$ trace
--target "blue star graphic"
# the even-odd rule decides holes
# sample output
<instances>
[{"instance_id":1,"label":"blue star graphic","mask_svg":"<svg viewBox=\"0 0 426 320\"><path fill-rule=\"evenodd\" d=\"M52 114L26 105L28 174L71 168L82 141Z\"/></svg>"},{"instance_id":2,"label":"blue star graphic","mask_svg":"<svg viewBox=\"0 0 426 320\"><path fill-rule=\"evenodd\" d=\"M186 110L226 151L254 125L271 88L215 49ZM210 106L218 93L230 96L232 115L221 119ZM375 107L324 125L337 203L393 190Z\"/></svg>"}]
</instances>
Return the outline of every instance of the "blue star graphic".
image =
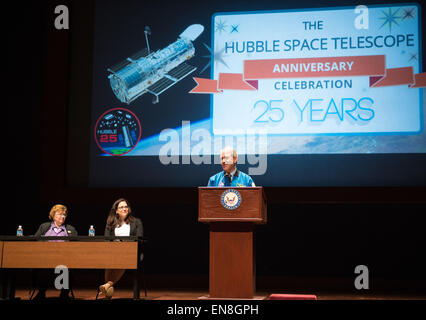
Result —
<instances>
[{"instance_id":1,"label":"blue star graphic","mask_svg":"<svg viewBox=\"0 0 426 320\"><path fill-rule=\"evenodd\" d=\"M401 9L399 7L396 11L392 11L392 10L390 7L388 13L384 12L386 11L382 11L382 12L384 16L383 16L378 19L384 20L383 24L379 27L381 28L385 25L388 25L389 27L389 31L392 31L392 25L394 24L398 26L399 26L397 20L402 18L401 16L397 16L398 11Z\"/></svg>"},{"instance_id":2,"label":"blue star graphic","mask_svg":"<svg viewBox=\"0 0 426 320\"><path fill-rule=\"evenodd\" d=\"M216 65L219 63L223 64L225 66L229 69L229 67L226 63L223 58L227 56L225 55L224 54L225 48L222 49L214 52L213 51L209 46L204 43L203 44L207 49L209 51L210 55L206 55L202 57L204 58L208 58L210 60L200 72L200 74L204 72L211 64L212 57L213 55L213 60Z\"/></svg>"},{"instance_id":3,"label":"blue star graphic","mask_svg":"<svg viewBox=\"0 0 426 320\"><path fill-rule=\"evenodd\" d=\"M221 20L220 20L216 23L216 27L215 31L217 32L221 32L220 33L225 30L227 26L225 21Z\"/></svg>"},{"instance_id":4,"label":"blue star graphic","mask_svg":"<svg viewBox=\"0 0 426 320\"><path fill-rule=\"evenodd\" d=\"M239 25L231 25L231 32L229 33L237 32L238 34L239 30L238 29Z\"/></svg>"},{"instance_id":5,"label":"blue star graphic","mask_svg":"<svg viewBox=\"0 0 426 320\"><path fill-rule=\"evenodd\" d=\"M408 19L413 19L415 15L415 8L410 8L408 9L404 9L402 14L402 18L403 20Z\"/></svg>"},{"instance_id":6,"label":"blue star graphic","mask_svg":"<svg viewBox=\"0 0 426 320\"><path fill-rule=\"evenodd\" d=\"M415 60L419 60L417 58L417 53L410 53L409 56L409 61Z\"/></svg>"}]
</instances>

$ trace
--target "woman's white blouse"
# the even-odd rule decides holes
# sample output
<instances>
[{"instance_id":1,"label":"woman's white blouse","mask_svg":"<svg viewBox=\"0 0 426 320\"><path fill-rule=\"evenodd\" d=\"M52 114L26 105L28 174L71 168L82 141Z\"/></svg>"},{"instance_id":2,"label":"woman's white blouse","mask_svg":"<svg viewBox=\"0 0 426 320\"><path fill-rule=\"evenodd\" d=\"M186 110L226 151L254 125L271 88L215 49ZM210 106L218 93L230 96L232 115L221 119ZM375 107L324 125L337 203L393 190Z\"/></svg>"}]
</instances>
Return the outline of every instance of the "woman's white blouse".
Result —
<instances>
[{"instance_id":1,"label":"woman's white blouse","mask_svg":"<svg viewBox=\"0 0 426 320\"><path fill-rule=\"evenodd\" d=\"M115 236L130 236L130 224L123 223L120 227L116 227L115 230Z\"/></svg>"}]
</instances>

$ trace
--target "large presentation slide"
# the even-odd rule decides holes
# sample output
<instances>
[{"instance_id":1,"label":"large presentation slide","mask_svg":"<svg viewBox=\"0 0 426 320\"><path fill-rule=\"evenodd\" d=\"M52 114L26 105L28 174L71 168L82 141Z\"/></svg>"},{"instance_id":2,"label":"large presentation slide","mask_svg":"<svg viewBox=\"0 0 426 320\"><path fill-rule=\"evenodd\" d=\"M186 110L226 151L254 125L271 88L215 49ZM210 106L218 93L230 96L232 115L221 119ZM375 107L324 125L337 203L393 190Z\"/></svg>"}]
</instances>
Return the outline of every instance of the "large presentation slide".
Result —
<instances>
[{"instance_id":1,"label":"large presentation slide","mask_svg":"<svg viewBox=\"0 0 426 320\"><path fill-rule=\"evenodd\" d=\"M369 9L365 6L358 9L351 8L273 12L259 12L216 14L212 19L216 29L212 36L212 45L225 56L214 61L213 77L217 83L212 100L212 125L214 134L224 134L243 133L254 127L264 128L268 133L281 135L360 134L390 133L397 134L416 134L422 131L421 108L422 104L420 90L412 89L421 87L414 76L419 73L419 59L409 58L419 51L419 23L417 15L394 23L389 17L417 11L415 7L406 6L396 7L373 7ZM200 86L191 92L203 92L203 80L199 78ZM223 32L223 25L231 27L231 32Z\"/></svg>"},{"instance_id":2,"label":"large presentation slide","mask_svg":"<svg viewBox=\"0 0 426 320\"><path fill-rule=\"evenodd\" d=\"M289 155L316 155L419 154L426 153L426 136L424 132L424 91L426 76L422 69L422 45L421 6L409 3L290 9L277 9L276 4L256 10L237 2L230 11L224 2L182 6L170 1L151 2L143 5L133 1L114 2L98 1L95 8L93 68L91 178L94 185L116 179L97 179L108 167L131 171L141 166L151 165L151 174L158 176L161 171L171 173L201 165L213 167L222 148L228 144L236 149L243 165L254 163L250 156L266 155L270 160L269 166L250 173L261 176L265 185L291 185L292 178L281 183L275 178L269 180L267 171L284 172ZM123 185L149 185L153 180L148 179L134 180L122 181ZM206 181L192 177L181 185L200 185ZM159 179L158 186L167 186L171 179ZM349 180L346 185L363 183ZM302 185L311 185L308 178ZM301 168L306 165L302 157ZM323 180L324 185L334 184Z\"/></svg>"}]
</instances>

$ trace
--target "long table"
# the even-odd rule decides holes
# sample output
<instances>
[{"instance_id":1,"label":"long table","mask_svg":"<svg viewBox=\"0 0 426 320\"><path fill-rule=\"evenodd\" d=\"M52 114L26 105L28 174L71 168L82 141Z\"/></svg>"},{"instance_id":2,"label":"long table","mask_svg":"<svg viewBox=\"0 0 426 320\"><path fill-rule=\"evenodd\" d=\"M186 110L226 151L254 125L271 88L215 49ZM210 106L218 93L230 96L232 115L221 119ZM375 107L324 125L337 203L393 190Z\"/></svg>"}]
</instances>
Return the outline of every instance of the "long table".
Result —
<instances>
[{"instance_id":1,"label":"long table","mask_svg":"<svg viewBox=\"0 0 426 320\"><path fill-rule=\"evenodd\" d=\"M143 239L136 237L110 237L100 236L90 237L86 236L66 237L32 237L0 236L0 269L4 271L16 269L53 269L59 266L65 266L70 269L129 269L134 271L133 284L133 299L139 299L139 274L141 262L141 246Z\"/></svg>"}]
</instances>

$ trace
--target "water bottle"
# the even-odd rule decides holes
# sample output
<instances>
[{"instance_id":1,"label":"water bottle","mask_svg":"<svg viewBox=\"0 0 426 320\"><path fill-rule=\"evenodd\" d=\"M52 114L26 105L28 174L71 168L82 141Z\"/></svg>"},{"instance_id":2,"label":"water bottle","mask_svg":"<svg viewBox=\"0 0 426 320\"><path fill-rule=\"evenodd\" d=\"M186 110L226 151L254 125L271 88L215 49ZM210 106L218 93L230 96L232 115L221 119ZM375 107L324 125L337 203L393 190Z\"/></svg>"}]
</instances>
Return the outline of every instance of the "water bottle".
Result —
<instances>
[{"instance_id":1,"label":"water bottle","mask_svg":"<svg viewBox=\"0 0 426 320\"><path fill-rule=\"evenodd\" d=\"M19 225L16 233L16 236L23 236L23 229L21 225Z\"/></svg>"},{"instance_id":2,"label":"water bottle","mask_svg":"<svg viewBox=\"0 0 426 320\"><path fill-rule=\"evenodd\" d=\"M92 224L89 229L89 234L87 235L91 236L95 236L95 230Z\"/></svg>"}]
</instances>

